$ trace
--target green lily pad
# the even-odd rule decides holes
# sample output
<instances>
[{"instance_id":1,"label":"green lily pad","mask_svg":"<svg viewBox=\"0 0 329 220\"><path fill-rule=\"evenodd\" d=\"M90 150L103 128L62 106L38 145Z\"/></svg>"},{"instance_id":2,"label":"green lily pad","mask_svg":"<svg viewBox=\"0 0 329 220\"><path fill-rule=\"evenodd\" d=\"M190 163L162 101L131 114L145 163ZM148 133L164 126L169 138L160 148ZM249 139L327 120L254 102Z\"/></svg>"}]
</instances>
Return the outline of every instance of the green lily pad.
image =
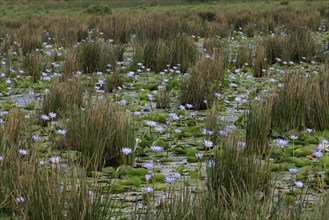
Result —
<instances>
[{"instance_id":1,"label":"green lily pad","mask_svg":"<svg viewBox=\"0 0 329 220\"><path fill-rule=\"evenodd\" d=\"M140 177L134 176L135 177L131 177L130 180L133 181L133 185L138 188L140 188L142 183L142 181Z\"/></svg>"},{"instance_id":2,"label":"green lily pad","mask_svg":"<svg viewBox=\"0 0 329 220\"><path fill-rule=\"evenodd\" d=\"M286 171L290 168L291 168L295 167L291 164L284 162L282 163L281 164L281 165L277 163L275 163L271 164L271 170L274 171Z\"/></svg>"},{"instance_id":3,"label":"green lily pad","mask_svg":"<svg viewBox=\"0 0 329 220\"><path fill-rule=\"evenodd\" d=\"M155 186L155 190L159 190L160 191L168 189L167 188L167 184L160 184Z\"/></svg>"},{"instance_id":4,"label":"green lily pad","mask_svg":"<svg viewBox=\"0 0 329 220\"><path fill-rule=\"evenodd\" d=\"M152 144L152 146L159 146L164 148L165 149L169 148L170 144L169 143L164 141L165 140L159 139L155 140Z\"/></svg>"},{"instance_id":5,"label":"green lily pad","mask_svg":"<svg viewBox=\"0 0 329 220\"><path fill-rule=\"evenodd\" d=\"M126 190L124 190L124 186L119 184L113 184L111 188L111 192L114 193L122 193Z\"/></svg>"},{"instance_id":6,"label":"green lily pad","mask_svg":"<svg viewBox=\"0 0 329 220\"><path fill-rule=\"evenodd\" d=\"M192 171L189 170L188 172L191 178L194 179L198 179L199 177L199 176L198 172Z\"/></svg>"},{"instance_id":7,"label":"green lily pad","mask_svg":"<svg viewBox=\"0 0 329 220\"><path fill-rule=\"evenodd\" d=\"M294 154L296 155L294 156L301 157L307 157L305 156L313 154L314 150L314 147L310 146L306 146L301 148L300 148L296 150L295 150Z\"/></svg>"},{"instance_id":8,"label":"green lily pad","mask_svg":"<svg viewBox=\"0 0 329 220\"><path fill-rule=\"evenodd\" d=\"M298 168L298 174L305 175L313 168L310 166L303 166L305 167Z\"/></svg>"},{"instance_id":9,"label":"green lily pad","mask_svg":"<svg viewBox=\"0 0 329 220\"><path fill-rule=\"evenodd\" d=\"M172 149L172 153L173 152L177 155L185 155L186 154L186 150L181 148L182 147L176 147Z\"/></svg>"},{"instance_id":10,"label":"green lily pad","mask_svg":"<svg viewBox=\"0 0 329 220\"><path fill-rule=\"evenodd\" d=\"M324 156L319 159L319 160L322 165L326 167L329 167L329 156Z\"/></svg>"},{"instance_id":11,"label":"green lily pad","mask_svg":"<svg viewBox=\"0 0 329 220\"><path fill-rule=\"evenodd\" d=\"M77 153L79 152L75 151L70 150L70 151L63 152L61 155L63 159L75 160L78 159L78 155Z\"/></svg>"},{"instance_id":12,"label":"green lily pad","mask_svg":"<svg viewBox=\"0 0 329 220\"><path fill-rule=\"evenodd\" d=\"M103 176L107 176L107 174L103 172L95 171L91 171L89 174L90 177L98 178Z\"/></svg>"},{"instance_id":13,"label":"green lily pad","mask_svg":"<svg viewBox=\"0 0 329 220\"><path fill-rule=\"evenodd\" d=\"M302 167L311 165L311 161L306 159L303 159L295 157L287 157L289 158L285 158L282 160L290 163L294 163L297 167Z\"/></svg>"},{"instance_id":14,"label":"green lily pad","mask_svg":"<svg viewBox=\"0 0 329 220\"><path fill-rule=\"evenodd\" d=\"M181 174L184 172L182 171L186 168L184 166L180 166L176 168L176 171Z\"/></svg>"},{"instance_id":15,"label":"green lily pad","mask_svg":"<svg viewBox=\"0 0 329 220\"><path fill-rule=\"evenodd\" d=\"M109 207L114 208L126 208L130 206L131 205L127 202L122 202L114 201L110 203L109 206Z\"/></svg>"},{"instance_id":16,"label":"green lily pad","mask_svg":"<svg viewBox=\"0 0 329 220\"><path fill-rule=\"evenodd\" d=\"M128 169L127 171L127 175L131 176L135 176L140 177L145 176L147 172L147 170L145 169L139 168L141 169Z\"/></svg>"},{"instance_id":17,"label":"green lily pad","mask_svg":"<svg viewBox=\"0 0 329 220\"><path fill-rule=\"evenodd\" d=\"M163 164L165 163L169 163L174 162L174 160L170 158L163 158L158 161Z\"/></svg>"},{"instance_id":18,"label":"green lily pad","mask_svg":"<svg viewBox=\"0 0 329 220\"><path fill-rule=\"evenodd\" d=\"M199 152L199 150L193 149L188 149L190 150L186 150L186 154L187 156L191 156L195 157L195 154Z\"/></svg>"},{"instance_id":19,"label":"green lily pad","mask_svg":"<svg viewBox=\"0 0 329 220\"><path fill-rule=\"evenodd\" d=\"M102 170L102 172L109 174L111 174L115 173L116 169L113 167L104 167Z\"/></svg>"},{"instance_id":20,"label":"green lily pad","mask_svg":"<svg viewBox=\"0 0 329 220\"><path fill-rule=\"evenodd\" d=\"M161 182L165 181L165 177L166 178L164 174L159 173L155 173L153 177L151 178L155 180L155 182Z\"/></svg>"},{"instance_id":21,"label":"green lily pad","mask_svg":"<svg viewBox=\"0 0 329 220\"><path fill-rule=\"evenodd\" d=\"M199 161L198 160L195 156L187 156L187 162L191 163L195 163Z\"/></svg>"}]
</instances>

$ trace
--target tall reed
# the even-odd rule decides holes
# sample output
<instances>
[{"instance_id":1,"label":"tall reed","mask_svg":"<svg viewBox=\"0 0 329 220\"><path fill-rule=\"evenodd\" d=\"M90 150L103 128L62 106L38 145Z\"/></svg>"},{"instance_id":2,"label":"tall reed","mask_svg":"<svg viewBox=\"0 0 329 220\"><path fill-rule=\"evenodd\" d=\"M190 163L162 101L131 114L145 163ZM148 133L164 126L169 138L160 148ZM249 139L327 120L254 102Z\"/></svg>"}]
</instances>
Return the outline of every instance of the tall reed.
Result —
<instances>
[{"instance_id":1,"label":"tall reed","mask_svg":"<svg viewBox=\"0 0 329 220\"><path fill-rule=\"evenodd\" d=\"M24 114L18 109L13 108L15 109L10 110L5 120L5 121L2 132L3 139L2 139L4 146L6 146L14 150L18 150L20 148L19 147L23 146L23 142L25 134L25 128L26 130L25 123Z\"/></svg>"},{"instance_id":2,"label":"tall reed","mask_svg":"<svg viewBox=\"0 0 329 220\"><path fill-rule=\"evenodd\" d=\"M41 53L36 51L34 51L25 56L24 63L24 67L27 69L27 73L32 77L32 81L35 83L39 81L37 80L40 80L42 74L42 70L43 72L45 68L45 63Z\"/></svg>"},{"instance_id":3,"label":"tall reed","mask_svg":"<svg viewBox=\"0 0 329 220\"><path fill-rule=\"evenodd\" d=\"M202 57L194 67L191 71L190 75L184 78L181 87L181 93L180 100L182 104L192 104L195 108L199 110L204 109L211 108L215 99L215 94L219 89L219 85L221 81L224 77L224 66L226 62L224 56L224 55L215 54L210 58L206 58Z\"/></svg>"},{"instance_id":4,"label":"tall reed","mask_svg":"<svg viewBox=\"0 0 329 220\"><path fill-rule=\"evenodd\" d=\"M122 61L123 57L123 51L124 47L120 45L113 45L108 42L101 40L96 40L94 41L90 41L82 43L81 45L77 47L78 60L77 65L78 65L78 69L84 71L84 73L92 73L98 71L105 72L109 63L113 66L116 66L117 61Z\"/></svg>"},{"instance_id":5,"label":"tall reed","mask_svg":"<svg viewBox=\"0 0 329 220\"><path fill-rule=\"evenodd\" d=\"M273 37L270 37L264 40L262 43L264 45L266 53L265 57L269 65L277 62L277 57L287 62L291 61L296 62L302 61L304 56L308 60L315 59L317 55L319 55L317 51L319 47L316 42L311 35L310 31L304 28L299 28L293 31L289 31L285 34L279 35L278 34Z\"/></svg>"},{"instance_id":6,"label":"tall reed","mask_svg":"<svg viewBox=\"0 0 329 220\"><path fill-rule=\"evenodd\" d=\"M328 65L317 75L313 75L308 78L304 78L298 73L291 73L286 76L285 84L280 90L274 101L272 118L273 124L273 128L282 131L288 131L292 129L297 129L312 128L320 130L328 129L329 123L328 113L329 103L328 104L329 96L329 76Z\"/></svg>"},{"instance_id":7,"label":"tall reed","mask_svg":"<svg viewBox=\"0 0 329 220\"><path fill-rule=\"evenodd\" d=\"M278 129L281 131L287 131L291 129L304 129L306 124L305 123L306 98L306 93L308 89L306 88L305 81L299 73L295 74L291 73L285 77L284 86L280 90L275 98L273 106L272 117L272 121L273 128Z\"/></svg>"},{"instance_id":8,"label":"tall reed","mask_svg":"<svg viewBox=\"0 0 329 220\"><path fill-rule=\"evenodd\" d=\"M122 163L121 152L121 147L128 147L132 148L134 145L134 140L133 125L130 116L124 111L116 107L115 104L104 99L104 100L94 102L91 100L84 110L78 109L72 110L69 115L69 119L66 124L67 130L67 134L65 138L65 145L81 152L83 159L83 165L88 169L94 169L98 170L105 166L114 165L112 166L117 166ZM128 164L132 163L131 159Z\"/></svg>"},{"instance_id":9,"label":"tall reed","mask_svg":"<svg viewBox=\"0 0 329 220\"><path fill-rule=\"evenodd\" d=\"M247 112L246 133L246 149L251 155L255 154L260 155L267 155L270 151L269 140L270 140L272 120L273 97L264 97L263 100L251 102L249 111Z\"/></svg>"},{"instance_id":10,"label":"tall reed","mask_svg":"<svg viewBox=\"0 0 329 220\"><path fill-rule=\"evenodd\" d=\"M83 103L83 90L82 83L80 79L76 77L70 79L66 79L68 80L63 82L55 81L53 82L50 89L48 93L45 94L44 99L42 106L42 113L47 115L48 113L53 112L63 115L68 110L74 107L81 107Z\"/></svg>"},{"instance_id":11,"label":"tall reed","mask_svg":"<svg viewBox=\"0 0 329 220\"><path fill-rule=\"evenodd\" d=\"M154 211L150 208L143 214L138 215L144 219L150 219L154 218L161 219L178 219L182 218L189 219L259 219L266 218L270 215L274 217L282 216L280 210L275 210L282 205L281 200L278 204L273 203L274 195L272 186L269 162L263 161L256 157L249 157L246 153L245 149L241 148L235 138L231 136L226 143L221 144L221 151L215 152L215 160L208 162L207 173L206 188L200 187L192 191L188 184L184 185L182 184L180 190L170 194L161 201L158 209Z\"/></svg>"},{"instance_id":12,"label":"tall reed","mask_svg":"<svg viewBox=\"0 0 329 220\"><path fill-rule=\"evenodd\" d=\"M259 193L265 195L270 195L271 179L269 162L262 161L260 157L256 156L249 156L248 151L242 147L236 139L238 137L229 137L225 143L223 143L222 148L223 152L216 154L213 162L208 169L208 175L207 187L210 192L213 192L218 200L223 200L226 208L232 207L234 200L242 199L245 195Z\"/></svg>"},{"instance_id":13,"label":"tall reed","mask_svg":"<svg viewBox=\"0 0 329 220\"><path fill-rule=\"evenodd\" d=\"M306 107L305 111L306 111L305 115L306 127L312 128L320 130L325 130L329 128L329 66L327 63L322 69L319 74L320 75L313 77L310 81L306 86Z\"/></svg>"},{"instance_id":14,"label":"tall reed","mask_svg":"<svg viewBox=\"0 0 329 220\"><path fill-rule=\"evenodd\" d=\"M152 71L159 72L164 70L168 68L167 65L174 66L180 63L180 71L183 72L187 71L189 67L195 63L197 57L197 53L194 41L188 37L184 35L179 35L174 38L169 40L160 40L148 41L144 44L137 44L135 47L135 63L142 62L145 66L150 68Z\"/></svg>"},{"instance_id":15,"label":"tall reed","mask_svg":"<svg viewBox=\"0 0 329 220\"><path fill-rule=\"evenodd\" d=\"M31 157L27 158L17 158L17 163L6 163L0 167L0 179L2 183L0 187L0 215L5 213L5 216L12 216L22 219L104 219L112 215L113 211L111 207L113 202L108 192L104 191L102 192L92 186L97 179L91 179L87 180L86 172L78 174L77 167L72 167L66 171L62 170L60 163L52 164L44 160L42 165L40 162L41 158L37 157L37 154L31 153ZM111 185L108 181L107 189L111 190ZM4 157L5 161L11 159L8 157Z\"/></svg>"}]
</instances>

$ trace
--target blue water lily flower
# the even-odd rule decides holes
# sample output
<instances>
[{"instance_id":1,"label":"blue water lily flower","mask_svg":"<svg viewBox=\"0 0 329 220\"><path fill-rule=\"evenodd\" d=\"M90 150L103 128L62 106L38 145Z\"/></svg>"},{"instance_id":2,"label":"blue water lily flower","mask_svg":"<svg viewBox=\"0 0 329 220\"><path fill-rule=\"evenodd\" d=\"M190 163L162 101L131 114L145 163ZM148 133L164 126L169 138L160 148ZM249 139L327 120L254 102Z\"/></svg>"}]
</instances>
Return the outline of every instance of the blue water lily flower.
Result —
<instances>
[{"instance_id":1,"label":"blue water lily flower","mask_svg":"<svg viewBox=\"0 0 329 220\"><path fill-rule=\"evenodd\" d=\"M283 148L288 145L288 141L283 139L277 139L276 141L277 145Z\"/></svg>"}]
</instances>

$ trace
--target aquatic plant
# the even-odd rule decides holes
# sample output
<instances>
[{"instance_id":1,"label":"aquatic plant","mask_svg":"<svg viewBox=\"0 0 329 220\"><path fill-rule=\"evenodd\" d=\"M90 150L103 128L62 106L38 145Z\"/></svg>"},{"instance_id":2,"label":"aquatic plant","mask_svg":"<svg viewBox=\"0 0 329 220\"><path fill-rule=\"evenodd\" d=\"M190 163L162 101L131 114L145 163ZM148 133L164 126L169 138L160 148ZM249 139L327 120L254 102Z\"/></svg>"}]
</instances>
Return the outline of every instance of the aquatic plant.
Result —
<instances>
[{"instance_id":1,"label":"aquatic plant","mask_svg":"<svg viewBox=\"0 0 329 220\"><path fill-rule=\"evenodd\" d=\"M4 165L0 166L0 179L2 183L0 187L0 215L7 214L10 216L19 216L25 219L61 218L76 219L102 218L111 214L112 210L110 205L114 202L109 196L103 198L102 193L99 189L93 187L91 180L87 181L86 172L78 174L77 167L73 167L68 172L69 176L64 174L60 167L59 161L57 157L51 157L50 160L54 160L55 163L50 164L46 162L41 164L40 158L33 154L30 159L17 161L17 163L11 164L6 162ZM24 169L19 167L24 165ZM108 188L110 189L110 182ZM77 179L79 176L79 182Z\"/></svg>"},{"instance_id":2,"label":"aquatic plant","mask_svg":"<svg viewBox=\"0 0 329 220\"><path fill-rule=\"evenodd\" d=\"M26 125L24 115L22 111L16 108L15 110L15 108L9 111L3 126L2 131L2 135L3 139L1 140L3 147L0 152L4 152L7 150L13 150L17 149L21 146L22 146L26 131Z\"/></svg>"},{"instance_id":3,"label":"aquatic plant","mask_svg":"<svg viewBox=\"0 0 329 220\"><path fill-rule=\"evenodd\" d=\"M270 169L269 162L262 161L258 156L249 156L247 151L240 148L235 140L236 137L232 136L227 139L227 142L221 146L222 152L215 152L215 156L214 165L207 168L208 176L207 187L210 192L213 192L215 197L219 200L224 200L225 207L227 208L231 206L235 199L243 198L245 195L262 192L265 195L269 195L271 184ZM258 169L260 165L262 168Z\"/></svg>"},{"instance_id":4,"label":"aquatic plant","mask_svg":"<svg viewBox=\"0 0 329 220\"><path fill-rule=\"evenodd\" d=\"M201 57L200 59L191 72L188 76L184 77L181 86L181 91L180 100L183 105L187 104L191 104L198 110L206 109L211 108L214 102L215 98L215 94L219 89L219 85L221 81L224 77L224 70L225 58L219 54L215 54L211 58Z\"/></svg>"},{"instance_id":5,"label":"aquatic plant","mask_svg":"<svg viewBox=\"0 0 329 220\"><path fill-rule=\"evenodd\" d=\"M82 107L83 101L83 90L82 83L80 79L75 77L63 82L55 81L52 84L49 92L45 94L44 100L42 106L42 113L47 114L53 112L63 115L70 109L76 107Z\"/></svg>"},{"instance_id":6,"label":"aquatic plant","mask_svg":"<svg viewBox=\"0 0 329 220\"><path fill-rule=\"evenodd\" d=\"M40 80L42 71L44 70L44 66L45 66L41 53L37 51L33 51L25 57L24 62L23 62L25 67L27 70L27 74L28 74L32 77L32 81L35 83L39 81L37 80Z\"/></svg>"},{"instance_id":7,"label":"aquatic plant","mask_svg":"<svg viewBox=\"0 0 329 220\"><path fill-rule=\"evenodd\" d=\"M156 108L169 108L170 106L170 91L169 91L166 89L162 90L159 90L157 94L156 101Z\"/></svg>"},{"instance_id":8,"label":"aquatic plant","mask_svg":"<svg viewBox=\"0 0 329 220\"><path fill-rule=\"evenodd\" d=\"M115 69L112 74L106 77L104 85L104 91L107 92L113 92L114 90L118 90L118 88L122 86L124 82L123 75L123 71L119 69Z\"/></svg>"},{"instance_id":9,"label":"aquatic plant","mask_svg":"<svg viewBox=\"0 0 329 220\"><path fill-rule=\"evenodd\" d=\"M158 72L162 71L167 68L167 65L174 66L180 63L180 71L183 72L187 71L189 67L195 63L197 57L197 53L194 41L185 35L179 35L174 38L170 40L161 40L159 39L151 41L148 41L143 44L138 44L135 46L134 57L135 67L138 62L142 62L145 66L149 68L153 71Z\"/></svg>"},{"instance_id":10,"label":"aquatic plant","mask_svg":"<svg viewBox=\"0 0 329 220\"><path fill-rule=\"evenodd\" d=\"M268 98L264 97L261 101L254 101L250 103L250 109L247 113L246 130L246 150L252 154L256 154L261 155L265 154L266 156L270 152L271 148L270 149L269 143L271 131L271 125L272 121L271 116L272 112L273 98L268 96Z\"/></svg>"},{"instance_id":11,"label":"aquatic plant","mask_svg":"<svg viewBox=\"0 0 329 220\"><path fill-rule=\"evenodd\" d=\"M85 73L89 74L93 73L97 71L105 72L108 64L110 64L114 67L118 61L122 61L123 53L123 46L119 45L114 45L101 39L94 41L88 41L83 43L76 48L77 58L77 63L78 69L83 71Z\"/></svg>"},{"instance_id":12,"label":"aquatic plant","mask_svg":"<svg viewBox=\"0 0 329 220\"><path fill-rule=\"evenodd\" d=\"M323 130L329 127L328 110L329 105L327 97L329 97L329 73L328 68L324 68L319 75L316 75L310 78L302 78L299 73L292 73L286 76L284 85L280 90L274 101L273 108L273 113L272 117L274 129L280 129L286 131L293 129L302 129L309 127Z\"/></svg>"},{"instance_id":13,"label":"aquatic plant","mask_svg":"<svg viewBox=\"0 0 329 220\"><path fill-rule=\"evenodd\" d=\"M113 102L105 99L96 102L90 101L84 110L74 108L69 114L69 119L66 124L67 132L66 136L64 138L62 147L69 147L81 152L83 160L82 161L85 168L98 170L105 166L114 165L112 166L117 166L121 164L122 160L120 150L121 152L122 147L129 146L134 146L134 134L132 129L133 127L130 116L120 108L117 108ZM132 164L132 159L130 156L126 164Z\"/></svg>"}]
</instances>

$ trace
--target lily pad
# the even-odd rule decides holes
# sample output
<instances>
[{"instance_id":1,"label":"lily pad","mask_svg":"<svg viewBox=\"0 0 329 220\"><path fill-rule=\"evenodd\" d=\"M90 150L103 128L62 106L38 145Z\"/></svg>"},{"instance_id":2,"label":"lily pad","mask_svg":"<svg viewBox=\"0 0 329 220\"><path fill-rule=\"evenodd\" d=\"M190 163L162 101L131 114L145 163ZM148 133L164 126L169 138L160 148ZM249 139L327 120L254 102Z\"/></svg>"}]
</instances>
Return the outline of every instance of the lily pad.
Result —
<instances>
[{"instance_id":1,"label":"lily pad","mask_svg":"<svg viewBox=\"0 0 329 220\"><path fill-rule=\"evenodd\" d=\"M302 167L311 165L311 161L310 160L294 157L287 157L289 158L285 158L282 160L290 163L294 163L297 167Z\"/></svg>"}]
</instances>

